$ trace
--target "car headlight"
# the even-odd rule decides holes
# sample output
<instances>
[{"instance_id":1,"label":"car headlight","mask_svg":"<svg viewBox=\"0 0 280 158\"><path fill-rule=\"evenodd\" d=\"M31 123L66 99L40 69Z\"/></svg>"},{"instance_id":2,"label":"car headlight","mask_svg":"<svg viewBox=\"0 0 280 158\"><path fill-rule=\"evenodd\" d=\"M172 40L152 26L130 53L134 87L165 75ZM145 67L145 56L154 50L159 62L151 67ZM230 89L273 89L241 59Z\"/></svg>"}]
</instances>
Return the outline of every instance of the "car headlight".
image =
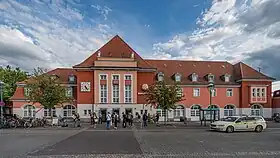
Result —
<instances>
[{"instance_id":1,"label":"car headlight","mask_svg":"<svg viewBox=\"0 0 280 158\"><path fill-rule=\"evenodd\" d=\"M224 127L224 125L216 125L219 127Z\"/></svg>"}]
</instances>

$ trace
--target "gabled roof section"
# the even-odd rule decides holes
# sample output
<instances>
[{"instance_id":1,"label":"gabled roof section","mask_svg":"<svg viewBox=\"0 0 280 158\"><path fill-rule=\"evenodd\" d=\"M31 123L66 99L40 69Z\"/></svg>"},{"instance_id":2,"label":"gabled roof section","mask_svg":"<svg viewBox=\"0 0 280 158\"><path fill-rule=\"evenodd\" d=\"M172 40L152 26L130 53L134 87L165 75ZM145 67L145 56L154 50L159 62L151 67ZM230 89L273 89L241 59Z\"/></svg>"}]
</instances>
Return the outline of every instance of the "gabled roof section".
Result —
<instances>
[{"instance_id":1,"label":"gabled roof section","mask_svg":"<svg viewBox=\"0 0 280 158\"><path fill-rule=\"evenodd\" d=\"M275 79L264 74L260 72L259 72L246 64L241 62L238 63L234 65L236 79L238 80L243 79L258 79L262 80L260 79L269 80L275 80Z\"/></svg>"},{"instance_id":2,"label":"gabled roof section","mask_svg":"<svg viewBox=\"0 0 280 158\"><path fill-rule=\"evenodd\" d=\"M151 65L144 60L127 44L120 36L116 35L109 41L84 61L77 65L73 66L73 68L88 68L93 66L95 61L97 60L98 53L100 53L100 57L120 58L131 58L131 54L134 53L134 58L137 62L138 63L138 67L143 68L153 68L152 65Z\"/></svg>"}]
</instances>

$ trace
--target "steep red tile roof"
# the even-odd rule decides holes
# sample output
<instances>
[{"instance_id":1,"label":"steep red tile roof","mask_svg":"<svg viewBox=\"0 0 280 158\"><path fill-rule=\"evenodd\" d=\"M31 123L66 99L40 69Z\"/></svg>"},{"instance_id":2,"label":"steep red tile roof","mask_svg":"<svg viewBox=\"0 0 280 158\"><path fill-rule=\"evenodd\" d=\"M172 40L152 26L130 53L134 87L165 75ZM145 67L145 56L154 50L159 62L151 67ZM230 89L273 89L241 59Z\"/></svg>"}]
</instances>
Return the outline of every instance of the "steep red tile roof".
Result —
<instances>
[{"instance_id":1,"label":"steep red tile roof","mask_svg":"<svg viewBox=\"0 0 280 158\"><path fill-rule=\"evenodd\" d=\"M246 64L241 62L238 63L234 65L234 66L236 70L236 76L237 78L235 79L264 79L275 80L275 79L264 74L260 72L259 72Z\"/></svg>"},{"instance_id":2,"label":"steep red tile roof","mask_svg":"<svg viewBox=\"0 0 280 158\"><path fill-rule=\"evenodd\" d=\"M132 53L134 53L134 57L138 64L138 67L143 68L152 68L152 66L144 60L127 44L122 38L117 35L116 35L104 45L84 61L77 65L73 66L73 68L84 67L89 67L93 66L94 61L98 60L97 59L98 52L100 52L102 58L103 57L122 58L130 58Z\"/></svg>"},{"instance_id":3,"label":"steep red tile roof","mask_svg":"<svg viewBox=\"0 0 280 158\"><path fill-rule=\"evenodd\" d=\"M234 71L233 67L230 63L226 62L214 61L193 61L173 60L145 60L147 61L156 67L158 72L163 72L164 74L164 80L169 83L173 83L175 78L171 78L177 73L181 74L181 84L207 84L208 82L205 77L210 73L214 75L215 83L220 84L236 84L233 77ZM221 78L224 74L228 74L232 76L230 82L224 82ZM190 76L195 72L198 76L198 82L192 82Z\"/></svg>"}]
</instances>

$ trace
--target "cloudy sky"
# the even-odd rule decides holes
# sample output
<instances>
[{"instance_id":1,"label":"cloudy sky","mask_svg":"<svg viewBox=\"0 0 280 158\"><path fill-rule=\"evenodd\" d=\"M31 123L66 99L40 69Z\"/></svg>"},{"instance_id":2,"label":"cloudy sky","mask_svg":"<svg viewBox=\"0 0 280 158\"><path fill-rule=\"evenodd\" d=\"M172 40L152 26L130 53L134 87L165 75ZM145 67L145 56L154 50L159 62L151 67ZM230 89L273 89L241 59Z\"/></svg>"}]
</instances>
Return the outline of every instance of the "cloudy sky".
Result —
<instances>
[{"instance_id":1,"label":"cloudy sky","mask_svg":"<svg viewBox=\"0 0 280 158\"><path fill-rule=\"evenodd\" d=\"M145 0L64 0L0 0L0 65L7 65L18 66L29 71L38 66L51 68L58 67L69 67L82 61L114 35L118 34L134 48L139 54L145 58L177 59L190 60L226 60L233 63L242 61L256 68L260 67L261 71L280 80L280 51L280 0L178 0L174 1L168 0L155 0L151 1Z\"/></svg>"}]
</instances>

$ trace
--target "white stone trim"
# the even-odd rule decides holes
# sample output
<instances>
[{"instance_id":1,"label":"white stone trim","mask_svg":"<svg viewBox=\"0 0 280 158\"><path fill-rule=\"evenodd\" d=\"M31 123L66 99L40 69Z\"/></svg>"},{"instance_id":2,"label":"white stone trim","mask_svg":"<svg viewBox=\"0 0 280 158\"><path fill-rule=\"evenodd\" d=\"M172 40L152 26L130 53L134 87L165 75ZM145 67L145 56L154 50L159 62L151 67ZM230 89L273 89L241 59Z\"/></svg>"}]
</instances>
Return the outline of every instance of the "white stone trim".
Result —
<instances>
[{"instance_id":1,"label":"white stone trim","mask_svg":"<svg viewBox=\"0 0 280 158\"><path fill-rule=\"evenodd\" d=\"M134 97L133 92L133 88L134 90L133 83L134 83L133 80L133 74L124 74L123 78L124 76L123 87L123 101L125 104L129 104L133 103L134 100L133 95ZM126 103L125 98L126 98L125 93L125 85L126 87L125 82L125 77L127 76L131 76L131 103Z\"/></svg>"},{"instance_id":2,"label":"white stone trim","mask_svg":"<svg viewBox=\"0 0 280 158\"><path fill-rule=\"evenodd\" d=\"M115 103L113 101L113 85L114 87L113 82L113 76L118 76L119 84L118 83L119 91L119 102L117 103L120 103L121 92L120 87L121 89L120 85L121 81L120 83L120 74L111 74L111 103Z\"/></svg>"},{"instance_id":3,"label":"white stone trim","mask_svg":"<svg viewBox=\"0 0 280 158\"><path fill-rule=\"evenodd\" d=\"M108 74L104 73L100 73L98 74L99 80L98 78L98 83L99 87L98 85L99 89L99 93L98 91L99 95L99 103L101 103L101 86L100 82L101 78L101 75L106 75L106 83L107 97L106 95L107 99L106 97L107 103L109 102L108 98L109 100L108 95L108 90L109 92L108 85Z\"/></svg>"}]
</instances>

